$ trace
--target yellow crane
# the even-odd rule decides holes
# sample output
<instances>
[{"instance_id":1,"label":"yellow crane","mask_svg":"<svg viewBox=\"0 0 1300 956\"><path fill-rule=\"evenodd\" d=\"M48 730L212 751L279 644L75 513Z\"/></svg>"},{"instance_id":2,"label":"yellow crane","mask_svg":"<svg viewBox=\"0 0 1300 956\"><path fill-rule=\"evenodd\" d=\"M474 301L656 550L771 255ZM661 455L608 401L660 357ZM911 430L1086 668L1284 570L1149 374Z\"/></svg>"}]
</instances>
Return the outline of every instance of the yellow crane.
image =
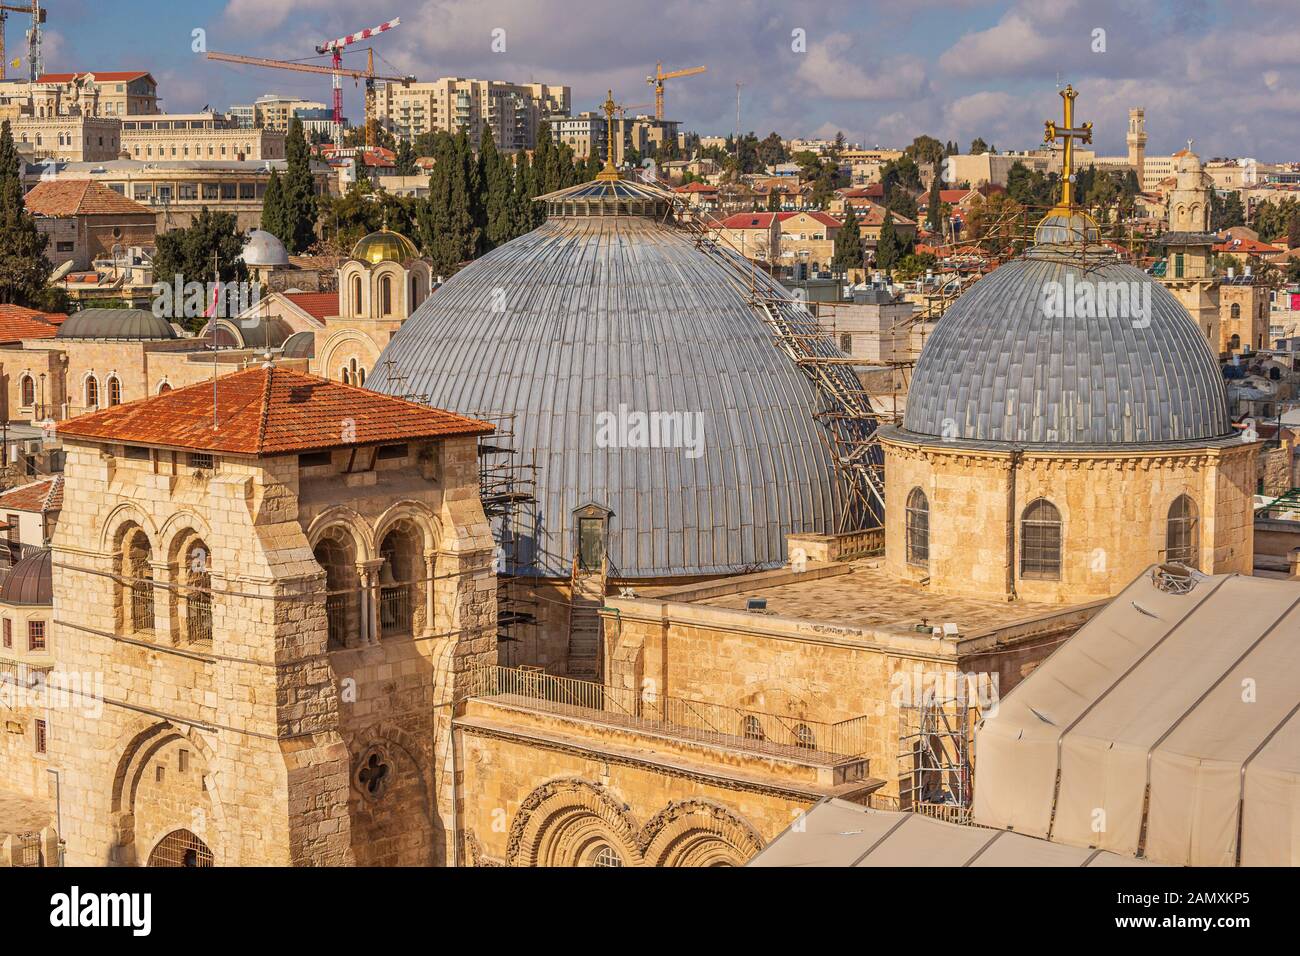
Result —
<instances>
[{"instance_id":1,"label":"yellow crane","mask_svg":"<svg viewBox=\"0 0 1300 956\"><path fill-rule=\"evenodd\" d=\"M655 88L655 115L657 120L664 120L664 80L679 78L703 73L707 70L706 66L682 69L668 72L664 72L662 68L662 61L657 61L655 74L646 78L647 83Z\"/></svg>"},{"instance_id":2,"label":"yellow crane","mask_svg":"<svg viewBox=\"0 0 1300 956\"><path fill-rule=\"evenodd\" d=\"M6 78L5 28L9 13L19 13L32 15L33 27L29 34L29 60L31 64L31 78L32 82L38 79L39 65L39 48L40 34L39 25L47 21L47 11L40 6L39 0L33 0L33 3L22 5L0 4L0 81ZM13 66L17 67L20 61L15 59Z\"/></svg>"},{"instance_id":3,"label":"yellow crane","mask_svg":"<svg viewBox=\"0 0 1300 956\"><path fill-rule=\"evenodd\" d=\"M366 80L366 131L367 146L374 146L374 81L398 82L407 87L416 80L413 75L393 76L374 74L373 50L368 50L368 66L366 70L342 67L327 66L226 53L209 52L206 57L212 60L261 67L331 75L338 77L350 77L355 81ZM342 146L340 142L335 144L336 149Z\"/></svg>"}]
</instances>

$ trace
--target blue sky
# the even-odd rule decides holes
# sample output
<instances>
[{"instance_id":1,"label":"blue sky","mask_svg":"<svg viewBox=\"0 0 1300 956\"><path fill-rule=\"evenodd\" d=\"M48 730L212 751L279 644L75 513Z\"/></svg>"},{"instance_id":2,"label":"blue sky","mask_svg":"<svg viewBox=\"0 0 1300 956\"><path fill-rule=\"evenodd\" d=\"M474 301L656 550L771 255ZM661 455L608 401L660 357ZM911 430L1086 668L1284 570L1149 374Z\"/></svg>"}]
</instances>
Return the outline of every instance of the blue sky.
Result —
<instances>
[{"instance_id":1,"label":"blue sky","mask_svg":"<svg viewBox=\"0 0 1300 956\"><path fill-rule=\"evenodd\" d=\"M977 135L1004 149L1038 144L1044 119L1059 116L1058 79L1079 88L1079 119L1094 122L1098 149L1121 153L1128 107L1146 107L1150 152L1173 152L1192 138L1201 156L1247 155L1269 161L1300 159L1300 24L1294 0L955 0L778 2L774 0L602 0L386 0L364 5L324 0L133 0L110 4L85 0L51 0L44 61L48 70L144 68L153 71L169 111L222 108L271 90L329 102L329 78L217 64L191 53L192 30L204 28L209 49L291 59L311 57L315 43L401 15L403 26L373 43L382 65L425 78L452 75L562 83L572 86L575 110L594 108L609 87L629 106L653 101L645 77L659 58L670 68L708 64L709 73L668 85L668 115L701 132L728 132L735 126L735 82L741 82L742 128L791 135L833 135L835 129L869 145L903 145L922 132L966 146ZM20 52L27 18L14 14L9 23L10 58ZM354 120L360 115L360 94L347 83L345 108ZM505 52L492 51L493 30L504 30ZM797 31L803 31L805 50L795 50Z\"/></svg>"}]
</instances>

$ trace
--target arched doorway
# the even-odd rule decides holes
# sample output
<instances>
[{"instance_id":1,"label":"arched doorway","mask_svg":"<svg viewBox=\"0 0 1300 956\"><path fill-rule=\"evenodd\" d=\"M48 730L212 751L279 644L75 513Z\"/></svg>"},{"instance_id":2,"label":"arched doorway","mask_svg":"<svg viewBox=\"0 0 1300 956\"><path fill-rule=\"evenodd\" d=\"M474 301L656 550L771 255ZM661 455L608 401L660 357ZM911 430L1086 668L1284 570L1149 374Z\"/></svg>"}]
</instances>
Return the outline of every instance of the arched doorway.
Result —
<instances>
[{"instance_id":1,"label":"arched doorway","mask_svg":"<svg viewBox=\"0 0 1300 956\"><path fill-rule=\"evenodd\" d=\"M211 851L203 841L188 829L178 829L167 834L154 848L150 855L147 865L151 867L212 867L214 858Z\"/></svg>"}]
</instances>

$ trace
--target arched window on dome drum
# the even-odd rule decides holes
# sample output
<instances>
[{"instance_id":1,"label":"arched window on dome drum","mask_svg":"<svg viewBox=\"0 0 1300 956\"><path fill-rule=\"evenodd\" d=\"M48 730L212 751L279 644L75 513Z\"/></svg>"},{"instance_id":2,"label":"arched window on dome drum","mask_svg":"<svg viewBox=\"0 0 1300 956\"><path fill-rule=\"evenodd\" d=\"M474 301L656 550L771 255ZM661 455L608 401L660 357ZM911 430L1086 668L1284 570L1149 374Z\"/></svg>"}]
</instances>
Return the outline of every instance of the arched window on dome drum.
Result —
<instances>
[{"instance_id":1,"label":"arched window on dome drum","mask_svg":"<svg viewBox=\"0 0 1300 956\"><path fill-rule=\"evenodd\" d=\"M1059 510L1048 500L1040 498L1030 503L1022 513L1021 526L1021 576L1025 578L1056 580L1060 578L1062 550L1062 525Z\"/></svg>"},{"instance_id":2,"label":"arched window on dome drum","mask_svg":"<svg viewBox=\"0 0 1300 956\"><path fill-rule=\"evenodd\" d=\"M393 313L393 295L392 280L391 276L384 275L380 280L380 314L387 317Z\"/></svg>"},{"instance_id":3,"label":"arched window on dome drum","mask_svg":"<svg viewBox=\"0 0 1300 956\"><path fill-rule=\"evenodd\" d=\"M363 315L362 304L362 282L360 276L353 276L351 283L352 293L352 304L354 317Z\"/></svg>"},{"instance_id":4,"label":"arched window on dome drum","mask_svg":"<svg viewBox=\"0 0 1300 956\"><path fill-rule=\"evenodd\" d=\"M906 562L919 567L927 567L929 554L929 519L928 498L919 487L912 490L907 499L905 517Z\"/></svg>"},{"instance_id":5,"label":"arched window on dome drum","mask_svg":"<svg viewBox=\"0 0 1300 956\"><path fill-rule=\"evenodd\" d=\"M31 375L25 374L22 376L20 388L21 402L22 407L32 407L35 403L35 385L34 380Z\"/></svg>"},{"instance_id":6,"label":"arched window on dome drum","mask_svg":"<svg viewBox=\"0 0 1300 956\"><path fill-rule=\"evenodd\" d=\"M1194 568L1198 568L1197 525L1198 517L1195 502L1186 494L1180 496L1171 504L1167 518L1166 547L1165 560L1172 562L1178 562Z\"/></svg>"}]
</instances>

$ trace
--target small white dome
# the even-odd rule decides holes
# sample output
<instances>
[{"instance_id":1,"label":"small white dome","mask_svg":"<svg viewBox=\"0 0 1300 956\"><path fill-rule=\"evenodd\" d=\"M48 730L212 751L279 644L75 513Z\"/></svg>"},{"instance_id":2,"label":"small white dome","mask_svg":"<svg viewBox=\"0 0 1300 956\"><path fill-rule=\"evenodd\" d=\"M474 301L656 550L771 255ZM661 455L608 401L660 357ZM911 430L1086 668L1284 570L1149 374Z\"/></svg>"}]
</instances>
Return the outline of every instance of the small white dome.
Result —
<instances>
[{"instance_id":1,"label":"small white dome","mask_svg":"<svg viewBox=\"0 0 1300 956\"><path fill-rule=\"evenodd\" d=\"M288 265L289 260L286 248L276 236L263 230L252 230L248 235L248 239L241 253L240 257L246 265L263 267Z\"/></svg>"}]
</instances>

